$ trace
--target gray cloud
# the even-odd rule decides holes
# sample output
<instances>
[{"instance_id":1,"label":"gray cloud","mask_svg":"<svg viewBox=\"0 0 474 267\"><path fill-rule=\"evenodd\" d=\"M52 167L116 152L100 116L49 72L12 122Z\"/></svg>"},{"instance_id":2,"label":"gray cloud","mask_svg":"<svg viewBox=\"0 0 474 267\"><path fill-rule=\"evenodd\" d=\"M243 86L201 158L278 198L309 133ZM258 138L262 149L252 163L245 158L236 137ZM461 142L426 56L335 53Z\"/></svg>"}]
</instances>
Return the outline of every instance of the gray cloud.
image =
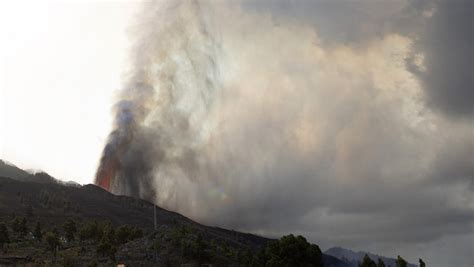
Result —
<instances>
[{"instance_id":1,"label":"gray cloud","mask_svg":"<svg viewBox=\"0 0 474 267\"><path fill-rule=\"evenodd\" d=\"M426 74L430 71L433 41L427 49L420 44L440 8L425 3L399 1L321 2L231 2L167 1L147 4L133 32L137 43L125 88L118 97L120 103L132 103L133 127L121 126L122 112L117 112L117 132L134 133L127 142L116 142L112 132L109 144L124 144L117 156L119 164L111 191L146 198L205 223L276 236L291 232L304 234L324 247L338 245L373 250L394 257L401 246L412 249L403 251L412 262L418 258L421 245L428 244L436 250L435 244L473 233L474 211L473 182L473 126L469 120L456 120L444 114L447 106L431 101L430 75L414 72L413 66L422 67L414 58L410 67L405 62L416 54L425 53ZM453 260L460 255L454 248L445 256ZM464 252L460 266L471 266ZM430 19L431 7L437 10ZM425 255L438 255L424 251Z\"/></svg>"},{"instance_id":2,"label":"gray cloud","mask_svg":"<svg viewBox=\"0 0 474 267\"><path fill-rule=\"evenodd\" d=\"M364 43L368 40L375 38L381 38L388 33L399 33L411 35L422 26L423 20L422 15L423 11L431 7L432 3L428 1L386 0L377 1L369 0L347 1L334 1L320 0L316 1L298 0L256 1L245 0L241 2L246 11L269 14L277 25L290 22L310 25L316 30L323 43L327 45L336 45L345 44L352 45L360 43Z\"/></svg>"},{"instance_id":3,"label":"gray cloud","mask_svg":"<svg viewBox=\"0 0 474 267\"><path fill-rule=\"evenodd\" d=\"M474 111L472 102L474 98L473 69L473 38L474 34L473 19L473 2L468 0L444 1L407 1L403 0L389 1L374 1L370 0L354 1L332 1L281 0L277 1L244 1L243 6L249 11L269 14L273 19L275 24L300 23L313 26L324 45L360 45L375 38L381 38L390 32L412 37L414 41L413 50L414 55L424 55L424 63L422 68L414 64L415 56L410 56L407 61L411 69L423 83L425 91L425 102L433 109L451 116L471 117Z\"/></svg>"},{"instance_id":4,"label":"gray cloud","mask_svg":"<svg viewBox=\"0 0 474 267\"><path fill-rule=\"evenodd\" d=\"M474 28L473 24L474 10L474 2L467 0L458 0L456 1L439 1L435 7L434 14L427 22L426 26L415 41L414 47L416 52L424 56L424 62L422 70L413 65L413 57L410 62L412 67L423 83L425 90L428 105L432 108L451 116L472 117L474 110L473 100L474 96L474 48Z\"/></svg>"}]
</instances>

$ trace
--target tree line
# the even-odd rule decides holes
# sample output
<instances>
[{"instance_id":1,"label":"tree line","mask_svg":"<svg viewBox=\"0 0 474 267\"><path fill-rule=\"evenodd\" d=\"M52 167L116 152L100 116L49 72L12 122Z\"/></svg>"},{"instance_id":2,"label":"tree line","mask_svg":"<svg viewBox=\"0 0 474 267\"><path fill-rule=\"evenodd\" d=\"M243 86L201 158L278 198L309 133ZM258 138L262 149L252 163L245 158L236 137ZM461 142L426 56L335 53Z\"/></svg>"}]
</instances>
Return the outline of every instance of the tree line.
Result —
<instances>
[{"instance_id":1,"label":"tree line","mask_svg":"<svg viewBox=\"0 0 474 267\"><path fill-rule=\"evenodd\" d=\"M385 265L384 261L382 259L378 258L377 263L370 258L366 253L362 261L358 265L358 267L392 267L389 265ZM398 254L395 264L397 265L394 267L407 267L408 264L406 260L404 259L399 255ZM424 262L420 257L419 262L419 267L426 267L426 266Z\"/></svg>"},{"instance_id":2,"label":"tree line","mask_svg":"<svg viewBox=\"0 0 474 267\"><path fill-rule=\"evenodd\" d=\"M244 266L306 266L323 267L323 255L318 245L309 243L303 236L287 235L277 240L268 241L263 247L257 249L248 247L244 244L236 245L231 242L210 238L207 233L191 225L175 224L171 227L164 230L155 231L147 236L149 247L144 247L143 251L150 251L154 256L154 263L159 261L165 265L171 265L188 261L200 263L209 263L236 264ZM127 242L144 237L143 231L136 226L124 225L115 227L108 221L100 221L92 220L77 224L73 219L69 219L59 227L55 227L45 230L39 221L31 224L35 226L30 230L26 217L16 217L8 223L0 223L0 248L6 251L8 243L28 240L42 245L50 254L52 261L56 261L58 251L73 247L80 247L80 253L86 253L86 246L89 253L91 249L95 249L95 255L106 258L115 263L116 254L119 247ZM358 267L389 267L379 258L376 262L366 255ZM398 255L395 267L406 267L407 263L402 257ZM425 263L420 259L420 267L425 267Z\"/></svg>"},{"instance_id":3,"label":"tree line","mask_svg":"<svg viewBox=\"0 0 474 267\"><path fill-rule=\"evenodd\" d=\"M0 248L6 253L8 249L7 245L12 242L19 242L32 240L45 246L51 254L53 262L59 249L75 246L81 246L81 251L84 251L84 245L91 244L96 245L96 254L99 256L109 256L113 261L118 246L132 240L143 237L143 231L136 226L124 225L115 228L109 221L88 221L79 225L72 219L68 219L60 228L54 227L48 230L44 230L40 222L36 222L34 229L29 230L26 217L20 218L16 217L8 223L0 223Z\"/></svg>"}]
</instances>

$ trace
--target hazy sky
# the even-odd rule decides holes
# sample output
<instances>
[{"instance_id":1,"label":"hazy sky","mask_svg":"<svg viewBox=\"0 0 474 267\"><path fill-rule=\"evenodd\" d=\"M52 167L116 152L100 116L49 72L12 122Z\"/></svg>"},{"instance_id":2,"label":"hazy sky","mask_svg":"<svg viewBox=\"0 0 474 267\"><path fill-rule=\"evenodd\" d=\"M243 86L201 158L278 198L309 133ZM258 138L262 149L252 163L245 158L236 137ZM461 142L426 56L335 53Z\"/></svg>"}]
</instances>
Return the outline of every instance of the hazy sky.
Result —
<instances>
[{"instance_id":1,"label":"hazy sky","mask_svg":"<svg viewBox=\"0 0 474 267\"><path fill-rule=\"evenodd\" d=\"M0 157L27 169L42 169L61 179L87 183L92 182L99 156L111 125L111 107L114 101L113 96L114 91L121 88L121 77L128 52L129 41L125 32L136 7L133 3L102 1L33 1L0 1L1 34L0 39Z\"/></svg>"},{"instance_id":2,"label":"hazy sky","mask_svg":"<svg viewBox=\"0 0 474 267\"><path fill-rule=\"evenodd\" d=\"M123 176L140 166L148 166L146 177L154 189L152 198L141 191L141 177L121 177L136 186L137 192L125 189L118 192L149 197L162 206L182 213L201 222L273 236L291 233L302 234L325 249L335 245L392 256L402 255L415 264L420 256L432 267L453 266L472 267L474 263L474 211L473 2L466 0L441 1L373 0L335 1L262 0L206 1L198 5L183 0L142 4L119 2L60 3L56 2L7 2L0 5L1 38L0 107L0 157L26 168L43 169L58 178L85 183L91 183L114 119L119 130L124 103L134 117L136 135L121 157Z\"/></svg>"}]
</instances>

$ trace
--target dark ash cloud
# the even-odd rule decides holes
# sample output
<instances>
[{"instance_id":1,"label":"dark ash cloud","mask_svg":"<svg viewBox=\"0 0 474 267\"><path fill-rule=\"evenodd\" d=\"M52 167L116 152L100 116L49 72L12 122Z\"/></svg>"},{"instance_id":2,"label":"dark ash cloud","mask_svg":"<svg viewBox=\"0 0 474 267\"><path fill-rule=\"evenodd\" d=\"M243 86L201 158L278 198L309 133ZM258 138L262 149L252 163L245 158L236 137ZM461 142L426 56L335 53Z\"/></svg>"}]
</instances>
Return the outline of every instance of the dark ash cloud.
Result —
<instances>
[{"instance_id":1,"label":"dark ash cloud","mask_svg":"<svg viewBox=\"0 0 474 267\"><path fill-rule=\"evenodd\" d=\"M415 41L414 46L415 51L424 57L423 67L415 67L414 58L410 58L410 64L417 76L422 80L425 91L427 104L433 109L454 117L467 117L471 118L474 113L474 31L474 2L467 0L460 0L456 1L439 1L435 6L434 13L431 18L427 19L426 26Z\"/></svg>"}]
</instances>

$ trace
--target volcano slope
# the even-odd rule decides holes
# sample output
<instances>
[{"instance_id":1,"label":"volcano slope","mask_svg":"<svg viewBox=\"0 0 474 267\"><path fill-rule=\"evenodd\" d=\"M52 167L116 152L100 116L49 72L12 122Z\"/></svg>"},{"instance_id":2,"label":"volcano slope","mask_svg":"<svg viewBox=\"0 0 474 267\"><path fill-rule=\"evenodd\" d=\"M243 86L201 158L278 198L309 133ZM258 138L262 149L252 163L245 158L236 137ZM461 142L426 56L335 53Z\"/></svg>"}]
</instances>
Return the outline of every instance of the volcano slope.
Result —
<instances>
[{"instance_id":1,"label":"volcano slope","mask_svg":"<svg viewBox=\"0 0 474 267\"><path fill-rule=\"evenodd\" d=\"M43 266L47 264L57 264L65 266L108 266L119 263L123 263L129 266L174 266L184 264L195 266L203 264L212 264L216 266L263 266L269 261L267 248L274 240L256 235L202 225L174 212L156 207L157 228L154 230L154 205L144 200L123 196L114 195L95 185L82 185L59 182L45 173L35 174L15 170L16 176L11 174L11 168L9 172L0 172L0 265L33 266ZM331 256L321 255L327 266L346 266L343 262ZM289 236L301 244L300 239ZM314 245L320 255L319 248ZM14 177L3 177L7 175Z\"/></svg>"},{"instance_id":2,"label":"volcano slope","mask_svg":"<svg viewBox=\"0 0 474 267\"><path fill-rule=\"evenodd\" d=\"M0 264L15 264L35 261L39 263L47 262L53 253L47 253L47 244L34 239L34 230L39 221L42 233L51 232L58 232L59 238L66 222L73 221L76 229L76 236L73 241L59 240L61 244L56 259L74 258L83 262L93 261L104 262L113 259L117 261L138 261L142 263L158 261L157 257L172 263L178 260L189 260L193 262L193 255L199 248L194 247L208 243L225 250L227 256L248 250L253 251L265 244L269 239L249 234L201 225L179 214L156 207L157 231L154 231L154 205L143 200L122 196L116 196L94 185L76 186L64 185L56 183L40 183L29 181L20 181L0 176L0 219L7 227L10 242L4 244L4 249L0 256ZM102 254L97 252L103 238L79 238L81 228L94 227L90 225L97 225L97 229L117 229L126 225L130 228L139 230L138 237L115 248L117 250L112 257L111 253L105 249ZM25 217L27 232L22 234L13 230L15 221L22 221ZM225 263L232 262L232 257L223 257L217 260ZM165 251L161 257L154 250ZM181 243L185 238L190 244ZM179 245L175 250L174 245Z\"/></svg>"}]
</instances>

